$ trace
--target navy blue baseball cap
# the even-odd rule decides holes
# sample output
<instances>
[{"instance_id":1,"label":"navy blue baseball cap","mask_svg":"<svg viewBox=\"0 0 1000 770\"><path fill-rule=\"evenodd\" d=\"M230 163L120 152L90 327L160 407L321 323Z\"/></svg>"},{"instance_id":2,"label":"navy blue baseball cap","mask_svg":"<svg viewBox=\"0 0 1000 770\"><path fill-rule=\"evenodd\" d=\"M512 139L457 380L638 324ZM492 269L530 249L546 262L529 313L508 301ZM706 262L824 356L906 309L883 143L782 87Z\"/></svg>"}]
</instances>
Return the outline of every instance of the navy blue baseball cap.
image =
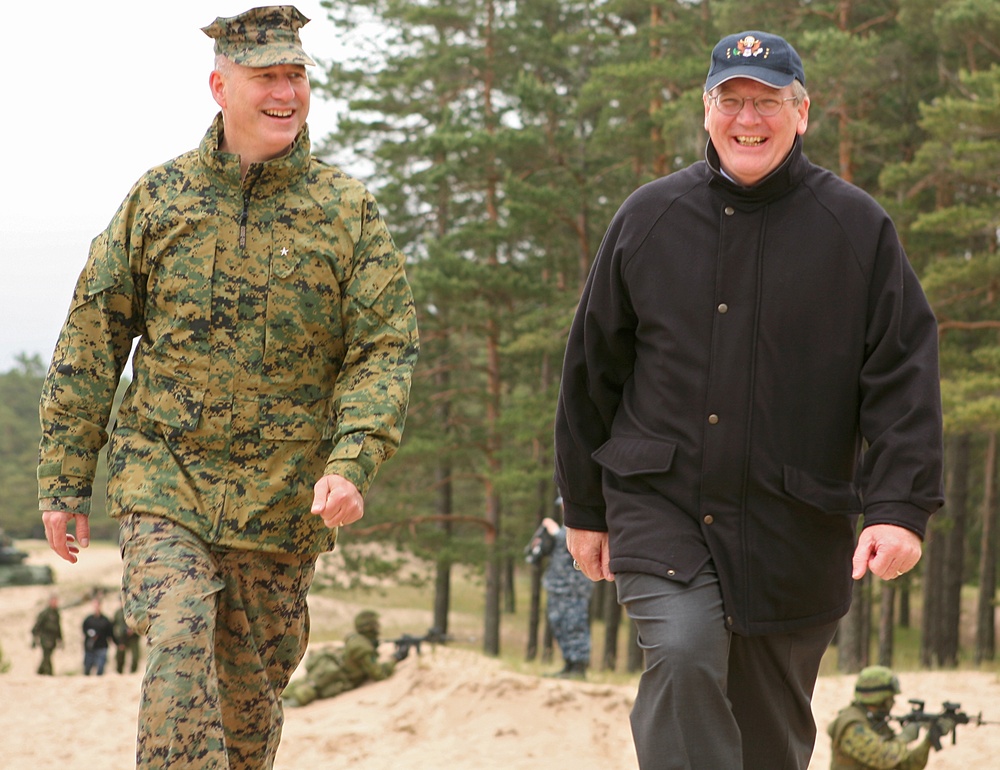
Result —
<instances>
[{"instance_id":1,"label":"navy blue baseball cap","mask_svg":"<svg viewBox=\"0 0 1000 770\"><path fill-rule=\"evenodd\" d=\"M704 90L709 91L728 80L736 78L748 78L775 88L782 88L797 80L805 86L805 75L801 59L793 47L780 36L760 31L746 31L725 37L717 43L712 52L711 63Z\"/></svg>"}]
</instances>

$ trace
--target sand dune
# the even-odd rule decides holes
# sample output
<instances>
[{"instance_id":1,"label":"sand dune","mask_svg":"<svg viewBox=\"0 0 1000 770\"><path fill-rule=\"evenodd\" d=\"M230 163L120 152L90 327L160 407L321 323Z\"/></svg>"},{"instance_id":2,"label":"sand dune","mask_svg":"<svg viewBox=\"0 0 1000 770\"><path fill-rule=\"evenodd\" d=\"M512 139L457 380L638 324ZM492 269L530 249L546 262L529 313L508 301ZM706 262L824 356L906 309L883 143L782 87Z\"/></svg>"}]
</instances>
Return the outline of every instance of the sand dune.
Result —
<instances>
[{"instance_id":1,"label":"sand dune","mask_svg":"<svg viewBox=\"0 0 1000 770\"><path fill-rule=\"evenodd\" d=\"M421 655L410 654L392 678L304 708L288 710L277 770L363 768L367 770L468 770L553 768L579 770L627 770L637 767L627 721L635 686L554 680L508 671L499 662L470 650L425 646ZM86 602L63 608L63 625L69 641L55 656L56 677L35 676L39 652L30 648L30 626L52 587L36 586L0 589L0 643L13 669L0 677L1 767L10 770L57 770L100 767L124 770L132 766L140 674L81 677L82 651L78 630L89 608ZM1000 721L1000 677L994 672L903 672L903 696L926 699L928 710L937 710L943 700L958 701L967 712ZM120 568L114 548L91 548L76 566L62 564L42 550L33 548L33 563L51 563L57 573L57 589L64 603L72 605L95 585L116 589ZM932 756L929 768L964 770L1000 767L1000 724L959 728L957 743ZM829 764L829 742L822 730L849 698L854 677L823 677L818 684L813 706L821 732L810 770L825 770ZM318 623L329 613L348 618L354 609L324 598L311 606Z\"/></svg>"}]
</instances>

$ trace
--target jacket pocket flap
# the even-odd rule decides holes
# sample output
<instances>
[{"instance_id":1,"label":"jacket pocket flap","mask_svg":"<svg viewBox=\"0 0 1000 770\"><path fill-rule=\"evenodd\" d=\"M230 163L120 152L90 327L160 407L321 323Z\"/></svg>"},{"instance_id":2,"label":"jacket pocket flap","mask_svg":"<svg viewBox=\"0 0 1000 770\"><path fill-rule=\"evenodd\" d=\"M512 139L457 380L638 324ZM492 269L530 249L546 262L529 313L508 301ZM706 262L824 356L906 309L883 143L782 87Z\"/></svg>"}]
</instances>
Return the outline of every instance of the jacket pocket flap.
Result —
<instances>
[{"instance_id":1,"label":"jacket pocket flap","mask_svg":"<svg viewBox=\"0 0 1000 770\"><path fill-rule=\"evenodd\" d=\"M301 401L286 397L267 397L260 400L260 433L263 438L271 440L315 440L329 438L331 434L329 399L325 398L315 401Z\"/></svg>"},{"instance_id":2,"label":"jacket pocket flap","mask_svg":"<svg viewBox=\"0 0 1000 770\"><path fill-rule=\"evenodd\" d=\"M592 458L603 467L623 477L667 472L671 466L676 449L676 443L637 437L615 437L610 439L592 454Z\"/></svg>"},{"instance_id":3,"label":"jacket pocket flap","mask_svg":"<svg viewBox=\"0 0 1000 770\"><path fill-rule=\"evenodd\" d=\"M202 413L205 391L174 379L150 376L144 388L142 383L137 383L139 386L135 402L142 416L150 420L172 427L189 431L197 428Z\"/></svg>"},{"instance_id":4,"label":"jacket pocket flap","mask_svg":"<svg viewBox=\"0 0 1000 770\"><path fill-rule=\"evenodd\" d=\"M860 513L862 508L860 494L855 485L851 482L820 477L786 464L783 468L783 482L786 493L797 500L828 513Z\"/></svg>"}]
</instances>

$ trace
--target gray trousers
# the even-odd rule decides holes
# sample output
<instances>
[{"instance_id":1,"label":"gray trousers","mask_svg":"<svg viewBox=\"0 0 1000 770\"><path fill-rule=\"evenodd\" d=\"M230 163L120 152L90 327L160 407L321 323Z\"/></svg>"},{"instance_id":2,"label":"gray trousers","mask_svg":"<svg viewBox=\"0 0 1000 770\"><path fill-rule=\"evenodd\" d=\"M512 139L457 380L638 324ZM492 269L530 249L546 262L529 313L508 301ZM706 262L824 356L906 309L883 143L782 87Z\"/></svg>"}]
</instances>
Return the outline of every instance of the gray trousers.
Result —
<instances>
[{"instance_id":1,"label":"gray trousers","mask_svg":"<svg viewBox=\"0 0 1000 770\"><path fill-rule=\"evenodd\" d=\"M807 770L817 731L811 709L811 698L822 657L834 634L836 623L789 634L743 637L730 633L725 626L721 591L711 562L688 586L652 575L636 573L615 574L618 598L637 628L639 644L644 651L645 665L630 718L640 770Z\"/></svg>"}]
</instances>

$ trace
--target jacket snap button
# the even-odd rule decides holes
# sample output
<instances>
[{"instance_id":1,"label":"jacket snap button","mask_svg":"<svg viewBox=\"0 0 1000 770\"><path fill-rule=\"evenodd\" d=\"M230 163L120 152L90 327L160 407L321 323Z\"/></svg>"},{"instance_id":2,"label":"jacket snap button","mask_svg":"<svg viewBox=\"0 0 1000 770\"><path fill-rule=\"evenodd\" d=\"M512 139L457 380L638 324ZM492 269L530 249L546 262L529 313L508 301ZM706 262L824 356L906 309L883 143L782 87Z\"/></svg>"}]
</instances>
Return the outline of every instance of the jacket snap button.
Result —
<instances>
[{"instance_id":1,"label":"jacket snap button","mask_svg":"<svg viewBox=\"0 0 1000 770\"><path fill-rule=\"evenodd\" d=\"M713 523L714 521L714 517L710 514L704 516L704 520L703 518L704 523L709 525Z\"/></svg>"},{"instance_id":2,"label":"jacket snap button","mask_svg":"<svg viewBox=\"0 0 1000 770\"><path fill-rule=\"evenodd\" d=\"M708 422L713 425L717 424L719 422L719 418L717 414L710 414L708 418Z\"/></svg>"},{"instance_id":3,"label":"jacket snap button","mask_svg":"<svg viewBox=\"0 0 1000 770\"><path fill-rule=\"evenodd\" d=\"M728 312L728 305L725 303L720 303L717 308L719 313L724 314Z\"/></svg>"},{"instance_id":4,"label":"jacket snap button","mask_svg":"<svg viewBox=\"0 0 1000 770\"><path fill-rule=\"evenodd\" d=\"M675 576L677 572L673 569L669 569L668 571L667 569L667 575L671 577Z\"/></svg>"},{"instance_id":5,"label":"jacket snap button","mask_svg":"<svg viewBox=\"0 0 1000 770\"><path fill-rule=\"evenodd\" d=\"M732 216L735 212L734 208L730 206L728 206L724 209L724 213L728 216Z\"/></svg>"}]
</instances>

